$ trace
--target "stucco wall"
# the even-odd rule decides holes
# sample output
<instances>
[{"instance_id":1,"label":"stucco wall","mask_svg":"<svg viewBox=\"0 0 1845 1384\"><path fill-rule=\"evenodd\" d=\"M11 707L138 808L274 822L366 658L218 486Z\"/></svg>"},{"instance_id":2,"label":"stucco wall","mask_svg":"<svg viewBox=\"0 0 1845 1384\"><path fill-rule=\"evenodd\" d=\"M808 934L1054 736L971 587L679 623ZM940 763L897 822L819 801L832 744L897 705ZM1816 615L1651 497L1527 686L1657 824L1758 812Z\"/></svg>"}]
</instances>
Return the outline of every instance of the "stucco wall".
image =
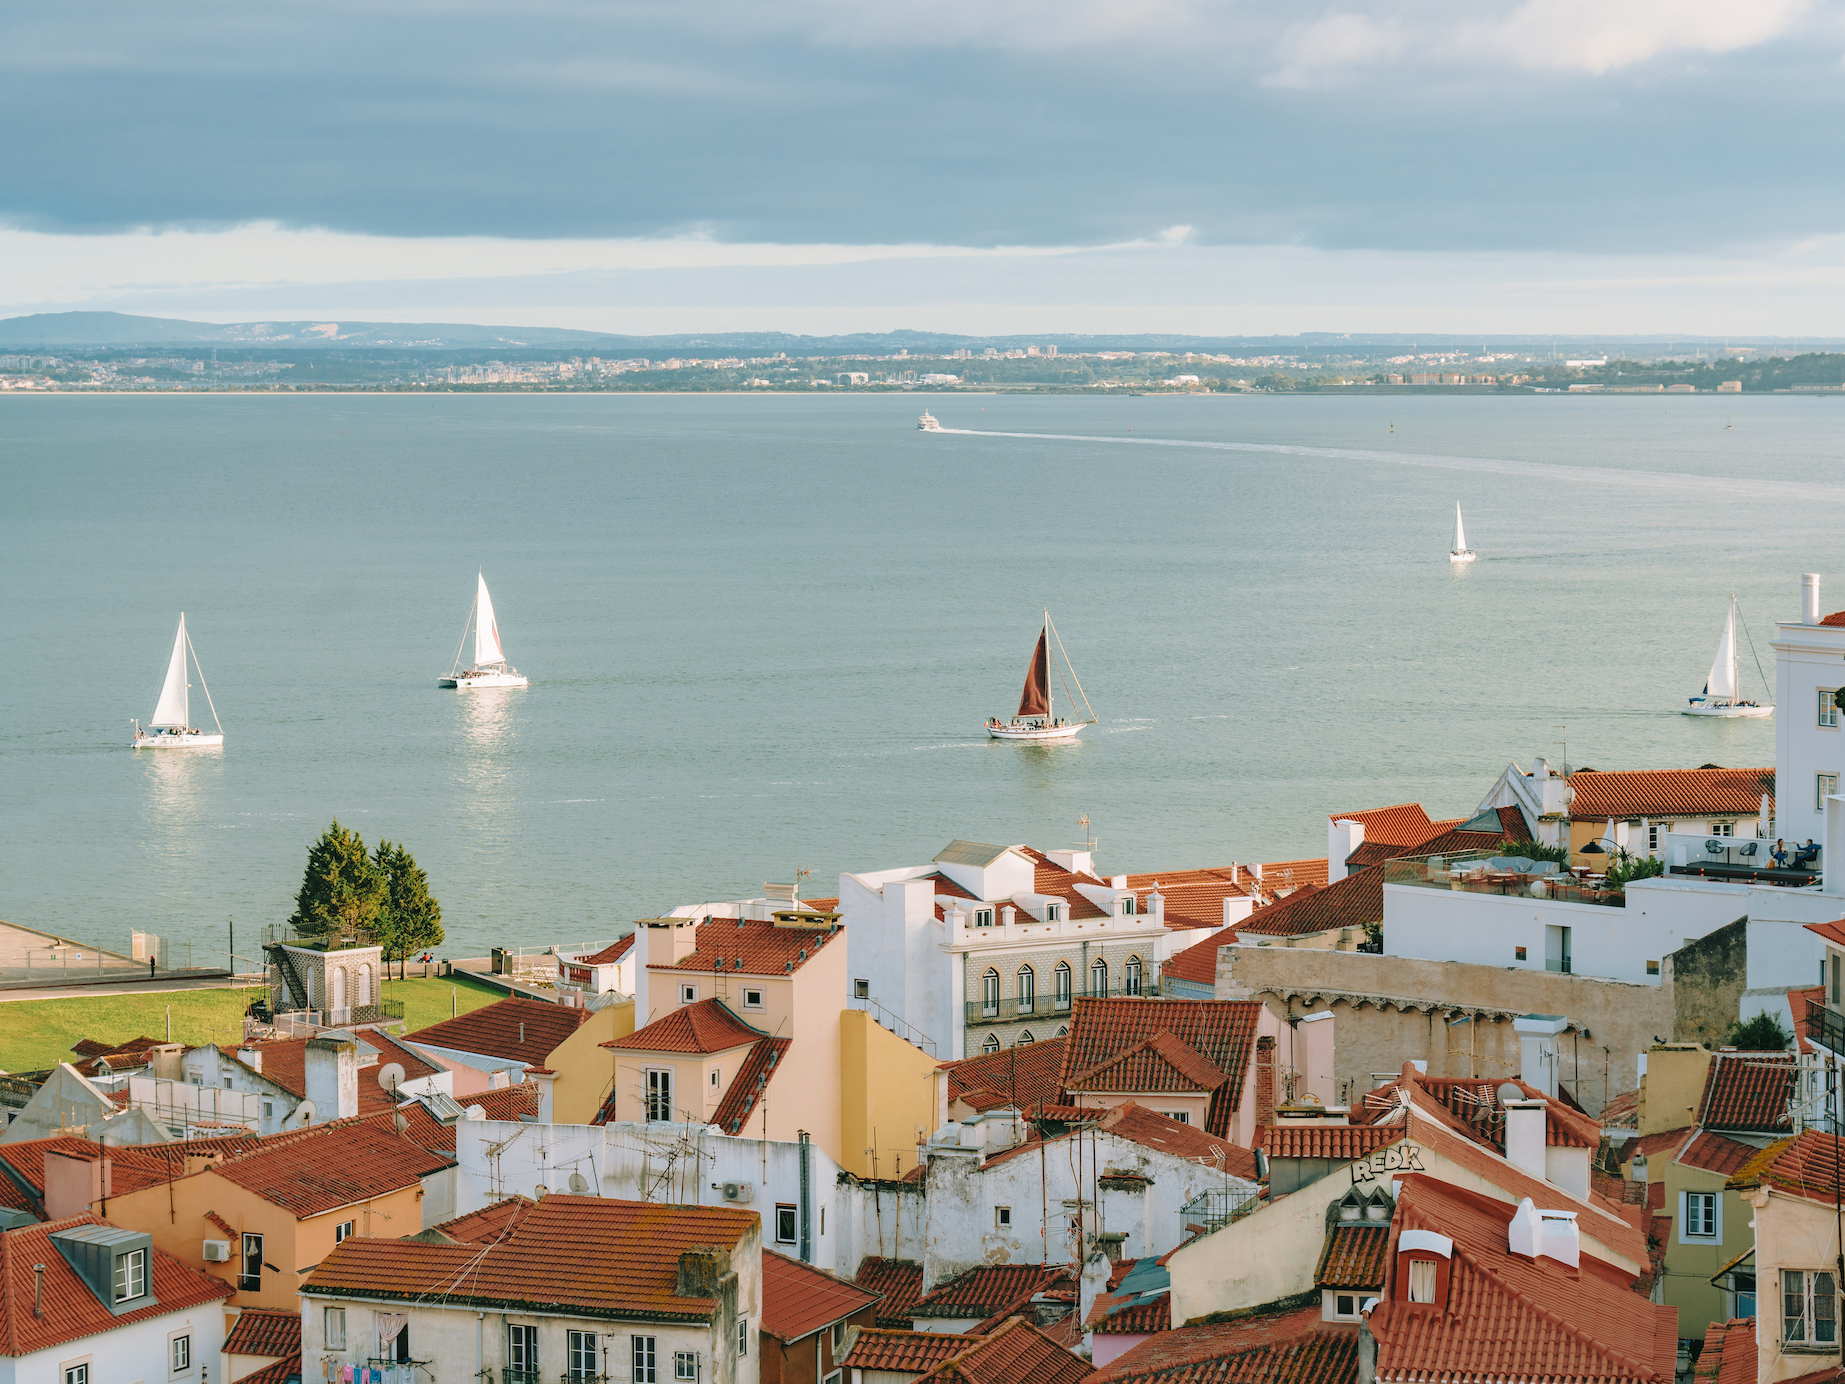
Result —
<instances>
[{"instance_id":1,"label":"stucco wall","mask_svg":"<svg viewBox=\"0 0 1845 1384\"><path fill-rule=\"evenodd\" d=\"M1171 1319L1175 1328L1211 1313L1261 1305L1313 1289L1315 1270L1324 1244L1326 1209L1350 1190L1350 1177L1338 1174L1318 1180L1302 1190L1282 1196L1250 1216L1191 1242L1172 1254L1167 1265L1171 1278Z\"/></svg>"},{"instance_id":2,"label":"stucco wall","mask_svg":"<svg viewBox=\"0 0 1845 1384\"><path fill-rule=\"evenodd\" d=\"M1591 1113L1609 1097L1633 1086L1637 1055L1672 1031L1674 986L1625 984L1551 972L1377 955L1228 945L1219 951L1216 996L1220 999L1260 998L1282 1018L1330 1007L1337 1018L1334 1069L1340 1101L1358 1099L1375 1084L1373 1074L1399 1072L1404 1060L1426 1060L1430 1076L1502 1078L1519 1074L1521 1051L1509 1017L1525 1012L1567 1016L1573 1028L1562 1036L1563 1081ZM1471 1023L1449 1024L1463 1014L1475 1015Z\"/></svg>"},{"instance_id":3,"label":"stucco wall","mask_svg":"<svg viewBox=\"0 0 1845 1384\"><path fill-rule=\"evenodd\" d=\"M217 1303L208 1303L184 1311L168 1313L35 1352L0 1358L0 1381L11 1384L61 1384L65 1369L87 1363L89 1384L139 1384L145 1380L165 1380L172 1384L197 1384L202 1366L215 1381L225 1335L224 1314ZM169 1339L181 1333L191 1336L191 1368L170 1375ZM31 1278L29 1267L24 1271L28 1284Z\"/></svg>"},{"instance_id":4,"label":"stucco wall","mask_svg":"<svg viewBox=\"0 0 1845 1384\"><path fill-rule=\"evenodd\" d=\"M1752 1211L1756 1251L1755 1260L1758 1290L1758 1379L1761 1384L1773 1384L1839 1364L1840 1356L1836 1349L1828 1354L1786 1352L1779 1343L1782 1334L1780 1272L1784 1269L1836 1272L1840 1248L1837 1213L1834 1207L1773 1192L1763 1187L1744 1197Z\"/></svg>"},{"instance_id":5,"label":"stucco wall","mask_svg":"<svg viewBox=\"0 0 1845 1384\"><path fill-rule=\"evenodd\" d=\"M1749 919L1742 917L1683 946L1669 958L1675 1010L1672 1040L1716 1046L1724 1041L1730 1024L1737 1019L1747 974Z\"/></svg>"},{"instance_id":6,"label":"stucco wall","mask_svg":"<svg viewBox=\"0 0 1845 1384\"><path fill-rule=\"evenodd\" d=\"M599 1045L634 1032L634 1004L632 1000L599 1009L552 1053L546 1063L559 1074L553 1088L553 1119L560 1123L586 1123L597 1114L614 1076L616 1053Z\"/></svg>"},{"instance_id":7,"label":"stucco wall","mask_svg":"<svg viewBox=\"0 0 1845 1384\"><path fill-rule=\"evenodd\" d=\"M936 1125L936 1060L875 1022L866 1011L842 1009L840 1082L842 1145L838 1163L857 1177L897 1177L915 1166L917 1143L926 1140Z\"/></svg>"}]
</instances>

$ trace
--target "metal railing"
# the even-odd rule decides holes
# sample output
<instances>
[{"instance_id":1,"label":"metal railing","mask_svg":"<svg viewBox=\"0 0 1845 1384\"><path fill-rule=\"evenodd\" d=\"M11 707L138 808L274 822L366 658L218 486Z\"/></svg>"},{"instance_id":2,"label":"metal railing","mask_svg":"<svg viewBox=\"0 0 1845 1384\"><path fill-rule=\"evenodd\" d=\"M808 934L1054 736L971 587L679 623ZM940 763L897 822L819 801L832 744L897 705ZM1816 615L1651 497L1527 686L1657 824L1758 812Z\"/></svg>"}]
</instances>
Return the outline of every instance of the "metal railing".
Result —
<instances>
[{"instance_id":1,"label":"metal railing","mask_svg":"<svg viewBox=\"0 0 1845 1384\"><path fill-rule=\"evenodd\" d=\"M874 999L854 996L848 1000L850 1007L862 1010L870 1014L876 1023L933 1057L937 1055L937 1048L934 1040L886 1009Z\"/></svg>"},{"instance_id":2,"label":"metal railing","mask_svg":"<svg viewBox=\"0 0 1845 1384\"><path fill-rule=\"evenodd\" d=\"M1250 1215L1260 1207L1260 1201L1255 1191L1238 1189L1215 1189L1206 1191L1180 1208L1180 1238L1184 1239L1194 1233L1207 1234Z\"/></svg>"},{"instance_id":3,"label":"metal railing","mask_svg":"<svg viewBox=\"0 0 1845 1384\"><path fill-rule=\"evenodd\" d=\"M502 1368L502 1384L541 1384L541 1372L536 1369L520 1369L508 1366Z\"/></svg>"},{"instance_id":4,"label":"metal railing","mask_svg":"<svg viewBox=\"0 0 1845 1384\"><path fill-rule=\"evenodd\" d=\"M1505 857L1486 851L1467 851L1385 861L1383 883L1432 889L1545 899L1563 902L1624 908L1624 892L1567 874L1558 863Z\"/></svg>"},{"instance_id":5,"label":"metal railing","mask_svg":"<svg viewBox=\"0 0 1845 1384\"><path fill-rule=\"evenodd\" d=\"M1807 1006L1807 1019L1812 1040L1839 1054L1845 1054L1845 1016L1827 1007L1823 1001L1809 999Z\"/></svg>"},{"instance_id":6,"label":"metal railing","mask_svg":"<svg viewBox=\"0 0 1845 1384\"><path fill-rule=\"evenodd\" d=\"M966 1024L973 1025L1025 1021L1050 1017L1067 1017L1072 1011L1074 998L1128 997L1160 997L1162 987L1158 981L1149 981L1134 987L1124 985L1070 997L1038 996L1023 1004L1015 997L1002 996L992 1001L983 999L966 1002Z\"/></svg>"}]
</instances>

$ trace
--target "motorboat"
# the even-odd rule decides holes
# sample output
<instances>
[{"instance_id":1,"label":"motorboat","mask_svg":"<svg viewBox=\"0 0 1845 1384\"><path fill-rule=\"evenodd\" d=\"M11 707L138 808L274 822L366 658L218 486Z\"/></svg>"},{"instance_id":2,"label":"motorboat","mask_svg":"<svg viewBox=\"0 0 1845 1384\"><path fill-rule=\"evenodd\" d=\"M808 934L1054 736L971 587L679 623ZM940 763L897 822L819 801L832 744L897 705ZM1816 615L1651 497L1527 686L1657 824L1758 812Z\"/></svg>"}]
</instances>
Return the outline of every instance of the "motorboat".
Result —
<instances>
[{"instance_id":1,"label":"motorboat","mask_svg":"<svg viewBox=\"0 0 1845 1384\"><path fill-rule=\"evenodd\" d=\"M926 411L918 419L918 429L925 431L943 431L941 424L933 415Z\"/></svg>"}]
</instances>

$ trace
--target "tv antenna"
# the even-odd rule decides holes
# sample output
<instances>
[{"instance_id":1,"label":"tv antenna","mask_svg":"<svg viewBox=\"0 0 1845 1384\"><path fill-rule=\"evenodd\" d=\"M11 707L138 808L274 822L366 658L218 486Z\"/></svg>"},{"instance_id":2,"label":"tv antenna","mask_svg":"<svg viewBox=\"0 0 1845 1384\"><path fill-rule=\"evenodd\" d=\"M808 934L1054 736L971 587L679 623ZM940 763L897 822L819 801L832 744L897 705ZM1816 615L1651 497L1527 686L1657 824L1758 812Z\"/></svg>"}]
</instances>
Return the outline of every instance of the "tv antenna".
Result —
<instances>
[{"instance_id":1,"label":"tv antenna","mask_svg":"<svg viewBox=\"0 0 1845 1384\"><path fill-rule=\"evenodd\" d=\"M1085 814L1079 818L1077 825L1083 829L1085 834L1085 848L1092 851L1097 843L1090 830L1092 820Z\"/></svg>"}]
</instances>

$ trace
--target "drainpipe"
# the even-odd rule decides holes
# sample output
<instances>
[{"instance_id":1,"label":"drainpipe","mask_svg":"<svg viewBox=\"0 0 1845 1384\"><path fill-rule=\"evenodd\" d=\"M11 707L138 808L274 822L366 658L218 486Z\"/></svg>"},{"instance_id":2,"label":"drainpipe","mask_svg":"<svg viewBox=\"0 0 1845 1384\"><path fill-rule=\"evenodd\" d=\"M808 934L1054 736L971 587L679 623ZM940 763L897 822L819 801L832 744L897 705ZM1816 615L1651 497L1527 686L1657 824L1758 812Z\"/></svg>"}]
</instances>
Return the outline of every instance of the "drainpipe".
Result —
<instances>
[{"instance_id":1,"label":"drainpipe","mask_svg":"<svg viewBox=\"0 0 1845 1384\"><path fill-rule=\"evenodd\" d=\"M474 1375L478 1379L486 1379L484 1364L484 1312L477 1312L477 1370Z\"/></svg>"},{"instance_id":2,"label":"drainpipe","mask_svg":"<svg viewBox=\"0 0 1845 1384\"><path fill-rule=\"evenodd\" d=\"M799 1150L799 1252L801 1261L808 1264L812 1260L810 1192L811 1180L811 1147L809 1133L798 1130Z\"/></svg>"},{"instance_id":3,"label":"drainpipe","mask_svg":"<svg viewBox=\"0 0 1845 1384\"><path fill-rule=\"evenodd\" d=\"M43 1318L43 1282L46 1266L42 1263L34 1265L33 1269L35 1281L33 1314L35 1318Z\"/></svg>"}]
</instances>

